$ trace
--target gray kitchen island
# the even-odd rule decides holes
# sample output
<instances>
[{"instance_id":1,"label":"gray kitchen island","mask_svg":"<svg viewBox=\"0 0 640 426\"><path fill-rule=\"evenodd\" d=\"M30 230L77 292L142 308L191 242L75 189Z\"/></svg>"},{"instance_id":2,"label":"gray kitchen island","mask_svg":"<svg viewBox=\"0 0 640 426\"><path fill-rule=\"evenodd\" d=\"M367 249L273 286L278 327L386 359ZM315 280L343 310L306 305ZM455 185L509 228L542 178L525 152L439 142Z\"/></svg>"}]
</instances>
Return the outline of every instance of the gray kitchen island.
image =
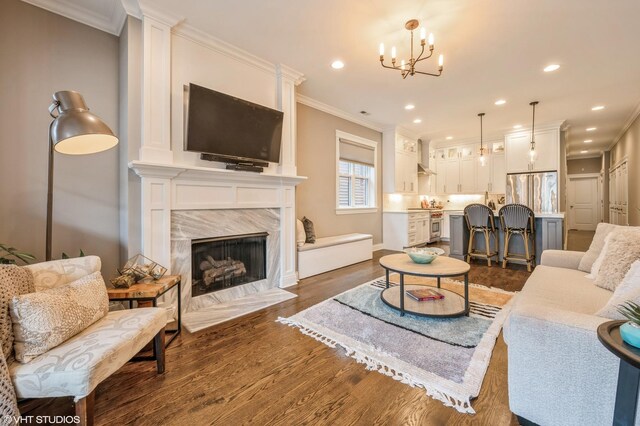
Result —
<instances>
[{"instance_id":1,"label":"gray kitchen island","mask_svg":"<svg viewBox=\"0 0 640 426\"><path fill-rule=\"evenodd\" d=\"M536 265L540 264L541 253L545 250L550 249L555 249L560 250L564 249L564 213L535 213L536 239ZM450 256L458 259L465 260L468 252L469 234L463 211L455 211L450 213ZM504 251L504 233L500 226L498 212L494 210L494 218L499 240L499 251L498 256L501 263ZM517 252L524 253L524 245L522 239L517 236L511 238L510 247L510 252ZM475 250L481 251L485 251L485 243L484 238L475 238L474 244Z\"/></svg>"}]
</instances>

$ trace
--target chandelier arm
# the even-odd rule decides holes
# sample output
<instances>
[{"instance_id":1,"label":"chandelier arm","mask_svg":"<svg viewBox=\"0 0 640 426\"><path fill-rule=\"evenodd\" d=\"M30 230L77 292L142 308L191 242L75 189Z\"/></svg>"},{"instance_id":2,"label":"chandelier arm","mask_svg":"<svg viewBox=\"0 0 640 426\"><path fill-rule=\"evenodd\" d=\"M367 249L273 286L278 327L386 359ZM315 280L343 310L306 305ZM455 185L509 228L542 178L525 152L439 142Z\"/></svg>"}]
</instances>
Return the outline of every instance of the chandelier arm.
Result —
<instances>
[{"instance_id":1,"label":"chandelier arm","mask_svg":"<svg viewBox=\"0 0 640 426\"><path fill-rule=\"evenodd\" d=\"M424 45L421 46L421 51L417 58L414 61L414 63L416 63L422 59L420 59L424 53Z\"/></svg>"},{"instance_id":2,"label":"chandelier arm","mask_svg":"<svg viewBox=\"0 0 640 426\"><path fill-rule=\"evenodd\" d=\"M436 76L437 77L441 76L442 72L440 70L438 74L425 72L419 71L415 71L415 73L420 74L432 76Z\"/></svg>"},{"instance_id":3,"label":"chandelier arm","mask_svg":"<svg viewBox=\"0 0 640 426\"><path fill-rule=\"evenodd\" d=\"M391 66L385 65L381 60L381 65L385 68L397 70L401 70L401 67L397 66Z\"/></svg>"},{"instance_id":4,"label":"chandelier arm","mask_svg":"<svg viewBox=\"0 0 640 426\"><path fill-rule=\"evenodd\" d=\"M429 59L433 54L433 50L430 50L430 51L429 55L425 56L426 57L416 59L416 64L419 61L424 61L422 60Z\"/></svg>"}]
</instances>

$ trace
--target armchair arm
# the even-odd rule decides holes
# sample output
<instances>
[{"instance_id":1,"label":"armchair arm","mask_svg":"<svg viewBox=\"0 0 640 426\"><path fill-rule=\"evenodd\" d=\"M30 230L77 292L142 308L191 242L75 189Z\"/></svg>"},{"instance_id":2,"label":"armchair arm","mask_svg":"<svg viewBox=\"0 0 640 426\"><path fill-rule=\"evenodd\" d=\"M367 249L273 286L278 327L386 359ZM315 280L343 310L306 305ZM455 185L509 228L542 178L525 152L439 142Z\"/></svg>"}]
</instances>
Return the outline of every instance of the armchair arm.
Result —
<instances>
[{"instance_id":1,"label":"armchair arm","mask_svg":"<svg viewBox=\"0 0 640 426\"><path fill-rule=\"evenodd\" d=\"M585 252L558 250L544 250L541 256L541 265L555 267L570 269L577 269L583 256L585 255Z\"/></svg>"}]
</instances>

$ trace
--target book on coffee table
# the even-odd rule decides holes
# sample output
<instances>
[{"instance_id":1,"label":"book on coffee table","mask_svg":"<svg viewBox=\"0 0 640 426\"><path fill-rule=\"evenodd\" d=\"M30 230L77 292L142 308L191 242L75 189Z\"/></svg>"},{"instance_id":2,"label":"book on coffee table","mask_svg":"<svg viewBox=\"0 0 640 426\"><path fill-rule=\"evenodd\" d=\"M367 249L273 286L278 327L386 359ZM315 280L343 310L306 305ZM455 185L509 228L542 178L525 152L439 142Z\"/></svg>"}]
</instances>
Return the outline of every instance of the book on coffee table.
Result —
<instances>
[{"instance_id":1,"label":"book on coffee table","mask_svg":"<svg viewBox=\"0 0 640 426\"><path fill-rule=\"evenodd\" d=\"M444 298L443 294L433 289L417 289L413 290L406 290L406 294L413 299L419 301L424 301L439 300Z\"/></svg>"}]
</instances>

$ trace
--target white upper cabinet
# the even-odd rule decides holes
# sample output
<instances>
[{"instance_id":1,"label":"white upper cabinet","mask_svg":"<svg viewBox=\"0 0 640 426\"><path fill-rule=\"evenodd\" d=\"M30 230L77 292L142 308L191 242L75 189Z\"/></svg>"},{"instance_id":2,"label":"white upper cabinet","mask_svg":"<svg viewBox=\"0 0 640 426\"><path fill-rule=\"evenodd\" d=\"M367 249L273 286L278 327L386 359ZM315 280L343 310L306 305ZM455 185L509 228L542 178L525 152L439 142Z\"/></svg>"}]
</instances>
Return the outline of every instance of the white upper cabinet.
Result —
<instances>
[{"instance_id":1,"label":"white upper cabinet","mask_svg":"<svg viewBox=\"0 0 640 426\"><path fill-rule=\"evenodd\" d=\"M449 147L436 149L437 179L436 194L474 194L487 192L498 193L505 193L506 176L504 154L504 141L489 142L485 146L485 154L486 159L485 166L481 166L479 160L480 143Z\"/></svg>"},{"instance_id":2,"label":"white upper cabinet","mask_svg":"<svg viewBox=\"0 0 640 426\"><path fill-rule=\"evenodd\" d=\"M407 137L396 131L396 129L391 129L383 133L383 191L387 193L410 193L417 194L418 190L418 176L417 172L418 154L418 144L417 140Z\"/></svg>"},{"instance_id":3,"label":"white upper cabinet","mask_svg":"<svg viewBox=\"0 0 640 426\"><path fill-rule=\"evenodd\" d=\"M492 177L490 185L490 192L494 193L503 194L506 192L506 171L505 154L491 154L492 168Z\"/></svg>"},{"instance_id":4,"label":"white upper cabinet","mask_svg":"<svg viewBox=\"0 0 640 426\"><path fill-rule=\"evenodd\" d=\"M560 160L560 128L556 127L549 129L539 130L535 132L535 146L537 154L537 158L534 162L530 162L529 152L531 145L531 133L526 131L508 134L505 136L506 152L506 169L507 173L519 173L549 171L555 171L559 170Z\"/></svg>"}]
</instances>

